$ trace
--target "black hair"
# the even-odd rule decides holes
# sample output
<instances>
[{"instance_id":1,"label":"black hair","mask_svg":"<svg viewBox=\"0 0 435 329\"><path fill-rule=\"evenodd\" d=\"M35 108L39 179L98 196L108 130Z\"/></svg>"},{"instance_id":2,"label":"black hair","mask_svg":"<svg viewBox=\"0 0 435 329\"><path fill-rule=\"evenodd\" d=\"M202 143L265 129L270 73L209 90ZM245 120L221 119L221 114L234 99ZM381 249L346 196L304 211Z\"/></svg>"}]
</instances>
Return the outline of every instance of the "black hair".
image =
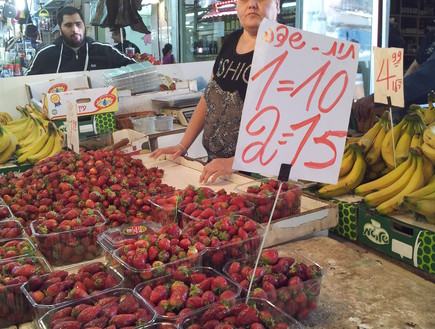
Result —
<instances>
[{"instance_id":1,"label":"black hair","mask_svg":"<svg viewBox=\"0 0 435 329\"><path fill-rule=\"evenodd\" d=\"M115 34L120 34L120 31L122 31L122 36L124 41L126 37L126 32L124 27L120 27L122 28L113 28L112 27L111 32L117 33Z\"/></svg>"},{"instance_id":2,"label":"black hair","mask_svg":"<svg viewBox=\"0 0 435 329\"><path fill-rule=\"evenodd\" d=\"M167 43L162 50L163 55L166 56L167 53L168 55L169 51L173 50L172 49L172 45L169 43Z\"/></svg>"},{"instance_id":3,"label":"black hair","mask_svg":"<svg viewBox=\"0 0 435 329\"><path fill-rule=\"evenodd\" d=\"M27 38L34 38L36 39L38 35L38 29L35 25L31 24L28 24L26 27L25 34Z\"/></svg>"},{"instance_id":4,"label":"black hair","mask_svg":"<svg viewBox=\"0 0 435 329\"><path fill-rule=\"evenodd\" d=\"M84 18L82 12L78 9L74 7L68 6L66 6L59 11L57 15L57 22L59 26L60 27L62 23L64 15L70 15L79 14L80 17L84 24Z\"/></svg>"}]
</instances>

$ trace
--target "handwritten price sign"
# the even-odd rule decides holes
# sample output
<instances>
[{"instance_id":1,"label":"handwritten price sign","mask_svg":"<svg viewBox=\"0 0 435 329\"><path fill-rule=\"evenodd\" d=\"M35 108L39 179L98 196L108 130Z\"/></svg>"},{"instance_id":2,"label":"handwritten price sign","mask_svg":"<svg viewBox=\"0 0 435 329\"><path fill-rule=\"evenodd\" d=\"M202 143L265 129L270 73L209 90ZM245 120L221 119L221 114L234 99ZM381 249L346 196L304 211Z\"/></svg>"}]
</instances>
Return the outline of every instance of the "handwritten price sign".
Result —
<instances>
[{"instance_id":1,"label":"handwritten price sign","mask_svg":"<svg viewBox=\"0 0 435 329\"><path fill-rule=\"evenodd\" d=\"M282 163L292 164L290 178L330 183L337 183L348 126L358 61L359 48L358 44L327 37L286 26L264 19L258 33L248 88L245 100L233 169L277 176Z\"/></svg>"},{"instance_id":2,"label":"handwritten price sign","mask_svg":"<svg viewBox=\"0 0 435 329\"><path fill-rule=\"evenodd\" d=\"M77 109L77 105L78 104L67 101L66 103L67 109L66 117L67 131L67 147L77 153L79 152L79 141L78 122Z\"/></svg>"},{"instance_id":3,"label":"handwritten price sign","mask_svg":"<svg viewBox=\"0 0 435 329\"><path fill-rule=\"evenodd\" d=\"M373 47L374 61L374 78L375 83L374 102L379 103L388 104L388 96L391 100L391 105L399 107L404 107L403 84L403 48L381 48Z\"/></svg>"}]
</instances>

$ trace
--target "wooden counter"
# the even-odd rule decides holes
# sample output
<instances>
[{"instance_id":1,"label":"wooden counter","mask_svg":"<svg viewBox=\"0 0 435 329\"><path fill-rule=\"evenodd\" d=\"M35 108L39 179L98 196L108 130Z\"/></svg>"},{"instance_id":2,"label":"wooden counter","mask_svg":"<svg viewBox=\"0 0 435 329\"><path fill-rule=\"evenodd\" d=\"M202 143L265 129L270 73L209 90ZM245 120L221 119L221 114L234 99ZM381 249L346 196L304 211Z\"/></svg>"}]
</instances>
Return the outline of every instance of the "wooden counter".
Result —
<instances>
[{"instance_id":1,"label":"wooden counter","mask_svg":"<svg viewBox=\"0 0 435 329\"><path fill-rule=\"evenodd\" d=\"M323 280L318 307L307 320L301 321L306 328L331 329L339 328L368 329L383 328L387 329L400 328L428 329L435 328L435 284L425 280L418 276L350 242L340 242L328 237L318 237L286 244L278 247L284 251L290 247L304 254L318 263L326 269L326 276Z\"/></svg>"}]
</instances>

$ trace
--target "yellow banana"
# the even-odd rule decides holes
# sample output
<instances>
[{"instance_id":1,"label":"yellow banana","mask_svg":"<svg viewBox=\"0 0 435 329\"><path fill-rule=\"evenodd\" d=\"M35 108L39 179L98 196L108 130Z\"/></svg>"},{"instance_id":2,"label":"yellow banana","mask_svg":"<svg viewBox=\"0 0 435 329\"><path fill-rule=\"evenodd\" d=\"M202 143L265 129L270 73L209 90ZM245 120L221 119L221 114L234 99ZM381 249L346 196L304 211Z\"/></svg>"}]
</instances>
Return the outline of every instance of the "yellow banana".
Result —
<instances>
[{"instance_id":1,"label":"yellow banana","mask_svg":"<svg viewBox=\"0 0 435 329\"><path fill-rule=\"evenodd\" d=\"M382 144L381 153L383 159L387 166L391 169L395 168L396 167L394 159L393 144L393 135L394 137L394 143L397 144L397 142L401 134L403 126L407 123L406 116L400 123L393 127L393 129L390 129L389 133L387 133Z\"/></svg>"},{"instance_id":2,"label":"yellow banana","mask_svg":"<svg viewBox=\"0 0 435 329\"><path fill-rule=\"evenodd\" d=\"M409 197L425 197L434 193L435 193L435 175L433 175L426 185L419 189L407 195Z\"/></svg>"},{"instance_id":3,"label":"yellow banana","mask_svg":"<svg viewBox=\"0 0 435 329\"><path fill-rule=\"evenodd\" d=\"M410 145L410 148L414 148L422 146L423 140L422 134L414 134L412 137Z\"/></svg>"},{"instance_id":4,"label":"yellow banana","mask_svg":"<svg viewBox=\"0 0 435 329\"><path fill-rule=\"evenodd\" d=\"M24 130L30 122L31 120L31 118L30 117L26 117L24 121L23 121L19 124L11 124L15 121L11 121L13 122L7 124L6 127L9 131L15 134L16 134ZM21 120L20 118L19 120Z\"/></svg>"},{"instance_id":5,"label":"yellow banana","mask_svg":"<svg viewBox=\"0 0 435 329\"><path fill-rule=\"evenodd\" d=\"M422 153L423 161L423 173L425 181L425 185L433 175L434 173L434 167L431 161L423 154Z\"/></svg>"},{"instance_id":6,"label":"yellow banana","mask_svg":"<svg viewBox=\"0 0 435 329\"><path fill-rule=\"evenodd\" d=\"M423 160L421 155L416 155L416 168L411 178L408 183L399 193L395 195L391 198L377 206L376 209L380 214L388 214L393 212L398 209L399 205L403 198L405 196L421 188L424 184L424 177L422 172L423 164Z\"/></svg>"},{"instance_id":7,"label":"yellow banana","mask_svg":"<svg viewBox=\"0 0 435 329\"><path fill-rule=\"evenodd\" d=\"M408 185L410 180L416 169L417 162L415 156L412 156L412 164L395 182L390 185L368 194L364 197L364 201L371 207L374 207L390 199L396 195L405 188L406 185Z\"/></svg>"},{"instance_id":8,"label":"yellow banana","mask_svg":"<svg viewBox=\"0 0 435 329\"><path fill-rule=\"evenodd\" d=\"M346 152L342 160L342 164L341 162L339 177L341 177L349 173L353 166L355 159L355 152L351 149L349 149L349 152Z\"/></svg>"},{"instance_id":9,"label":"yellow banana","mask_svg":"<svg viewBox=\"0 0 435 329\"><path fill-rule=\"evenodd\" d=\"M397 142L395 150L396 162L398 165L405 161L408 157L412 138L414 134L414 125L412 122L408 122L405 132L402 134Z\"/></svg>"},{"instance_id":10,"label":"yellow banana","mask_svg":"<svg viewBox=\"0 0 435 329\"><path fill-rule=\"evenodd\" d=\"M27 117L22 117L22 118L8 122L7 125L8 129L9 129L14 126L21 125L26 122L27 122L28 117L27 119Z\"/></svg>"},{"instance_id":11,"label":"yellow banana","mask_svg":"<svg viewBox=\"0 0 435 329\"><path fill-rule=\"evenodd\" d=\"M18 144L18 140L17 140L16 136L6 129L5 131L9 136L11 141L7 148L0 154L0 164L2 164L8 161L14 154Z\"/></svg>"},{"instance_id":12,"label":"yellow banana","mask_svg":"<svg viewBox=\"0 0 435 329\"><path fill-rule=\"evenodd\" d=\"M36 142L30 145L33 147L28 146L28 148L26 152L22 154L18 157L17 162L19 164L25 163L30 156L37 153L44 147L48 140L49 136L48 130L47 132L42 135Z\"/></svg>"},{"instance_id":13,"label":"yellow banana","mask_svg":"<svg viewBox=\"0 0 435 329\"><path fill-rule=\"evenodd\" d=\"M370 166L370 168L371 170L379 175L382 171L382 170L386 168L386 166L382 159L379 159L381 160L377 162Z\"/></svg>"},{"instance_id":14,"label":"yellow banana","mask_svg":"<svg viewBox=\"0 0 435 329\"><path fill-rule=\"evenodd\" d=\"M371 167L367 172L366 170L365 180L368 181L372 181L378 178L378 173L375 172L371 170Z\"/></svg>"},{"instance_id":15,"label":"yellow banana","mask_svg":"<svg viewBox=\"0 0 435 329\"><path fill-rule=\"evenodd\" d=\"M56 129L56 133L54 146L51 152L48 156L49 157L53 156L61 152L64 144L64 140L58 129Z\"/></svg>"},{"instance_id":16,"label":"yellow banana","mask_svg":"<svg viewBox=\"0 0 435 329\"><path fill-rule=\"evenodd\" d=\"M53 150L55 143L56 132L53 132L50 128L48 132L47 132L49 136L47 142L42 149L38 152L34 154L29 156L27 159L28 162L32 164L38 162L38 161L46 158Z\"/></svg>"},{"instance_id":17,"label":"yellow banana","mask_svg":"<svg viewBox=\"0 0 435 329\"><path fill-rule=\"evenodd\" d=\"M0 125L0 154L6 150L11 142L10 136L9 135L5 130L5 128L2 128L4 127Z\"/></svg>"},{"instance_id":18,"label":"yellow banana","mask_svg":"<svg viewBox=\"0 0 435 329\"><path fill-rule=\"evenodd\" d=\"M356 157L354 164L351 170L348 175L342 177L338 180L337 184L329 184L322 187L318 192L319 197L325 198L329 198L345 194L351 191L361 183L364 177L366 169L366 165L364 157L360 148L357 143L350 146L355 148L354 152Z\"/></svg>"},{"instance_id":19,"label":"yellow banana","mask_svg":"<svg viewBox=\"0 0 435 329\"><path fill-rule=\"evenodd\" d=\"M23 140L19 142L20 148L18 153L23 153L22 150L26 148L28 146L34 143L41 135L45 133L45 129L43 127L39 122L40 121L36 121L35 124L35 126L30 134Z\"/></svg>"},{"instance_id":20,"label":"yellow banana","mask_svg":"<svg viewBox=\"0 0 435 329\"><path fill-rule=\"evenodd\" d=\"M382 120L381 128L376 136L374 141L372 145L368 151L366 155L366 161L368 165L372 165L376 163L380 159L381 155L381 153L382 143L389 129L388 122L389 121L380 119Z\"/></svg>"},{"instance_id":21,"label":"yellow banana","mask_svg":"<svg viewBox=\"0 0 435 329\"><path fill-rule=\"evenodd\" d=\"M423 143L420 148L426 157L431 161L434 166L435 164L435 149L433 148L429 145L425 143Z\"/></svg>"},{"instance_id":22,"label":"yellow banana","mask_svg":"<svg viewBox=\"0 0 435 329\"><path fill-rule=\"evenodd\" d=\"M0 112L0 123L2 124L6 124L11 121L13 121L13 120L9 113L5 112Z\"/></svg>"},{"instance_id":23,"label":"yellow banana","mask_svg":"<svg viewBox=\"0 0 435 329\"><path fill-rule=\"evenodd\" d=\"M432 197L421 197L406 195L408 196L404 196L402 201L401 206L417 213L426 217L427 220L434 224L435 224L435 195Z\"/></svg>"},{"instance_id":24,"label":"yellow banana","mask_svg":"<svg viewBox=\"0 0 435 329\"><path fill-rule=\"evenodd\" d=\"M410 167L412 163L412 157L410 156L407 160L396 168L390 171L390 172L374 181L363 184L359 186L355 189L355 194L361 196L365 196L373 192L381 190L391 185L399 180Z\"/></svg>"},{"instance_id":25,"label":"yellow banana","mask_svg":"<svg viewBox=\"0 0 435 329\"><path fill-rule=\"evenodd\" d=\"M381 128L381 121L383 120L380 120L374 124L360 139L358 143L361 147L361 149L363 153L367 152L372 145Z\"/></svg>"},{"instance_id":26,"label":"yellow banana","mask_svg":"<svg viewBox=\"0 0 435 329\"><path fill-rule=\"evenodd\" d=\"M427 144L433 148L435 148L435 123L430 125L424 130L423 135L423 141Z\"/></svg>"},{"instance_id":27,"label":"yellow banana","mask_svg":"<svg viewBox=\"0 0 435 329\"><path fill-rule=\"evenodd\" d=\"M23 140L32 132L35 127L35 121L31 119L27 124L25 128L21 131L15 134L19 142Z\"/></svg>"}]
</instances>

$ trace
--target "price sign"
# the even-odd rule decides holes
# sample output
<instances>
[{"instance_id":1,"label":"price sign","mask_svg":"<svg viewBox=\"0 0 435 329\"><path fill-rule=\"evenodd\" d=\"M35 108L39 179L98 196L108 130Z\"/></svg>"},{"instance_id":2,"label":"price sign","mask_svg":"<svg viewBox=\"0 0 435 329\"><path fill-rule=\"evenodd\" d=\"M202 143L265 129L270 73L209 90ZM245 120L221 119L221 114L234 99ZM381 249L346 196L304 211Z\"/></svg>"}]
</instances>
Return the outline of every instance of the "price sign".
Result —
<instances>
[{"instance_id":1,"label":"price sign","mask_svg":"<svg viewBox=\"0 0 435 329\"><path fill-rule=\"evenodd\" d=\"M66 116L67 132L67 147L77 153L79 152L79 141L78 124L77 109L77 105L75 102L73 103L69 101L66 101L67 112Z\"/></svg>"},{"instance_id":2,"label":"price sign","mask_svg":"<svg viewBox=\"0 0 435 329\"><path fill-rule=\"evenodd\" d=\"M404 107L403 84L403 48L383 48L373 47L374 61L374 79L375 83L374 102L379 103L388 104L388 97L390 97L392 106Z\"/></svg>"},{"instance_id":3,"label":"price sign","mask_svg":"<svg viewBox=\"0 0 435 329\"><path fill-rule=\"evenodd\" d=\"M264 19L259 29L243 111L233 169L277 176L282 163L293 165L289 178L331 183L337 182L349 121L358 61L359 44L331 38L282 25Z\"/></svg>"}]
</instances>

